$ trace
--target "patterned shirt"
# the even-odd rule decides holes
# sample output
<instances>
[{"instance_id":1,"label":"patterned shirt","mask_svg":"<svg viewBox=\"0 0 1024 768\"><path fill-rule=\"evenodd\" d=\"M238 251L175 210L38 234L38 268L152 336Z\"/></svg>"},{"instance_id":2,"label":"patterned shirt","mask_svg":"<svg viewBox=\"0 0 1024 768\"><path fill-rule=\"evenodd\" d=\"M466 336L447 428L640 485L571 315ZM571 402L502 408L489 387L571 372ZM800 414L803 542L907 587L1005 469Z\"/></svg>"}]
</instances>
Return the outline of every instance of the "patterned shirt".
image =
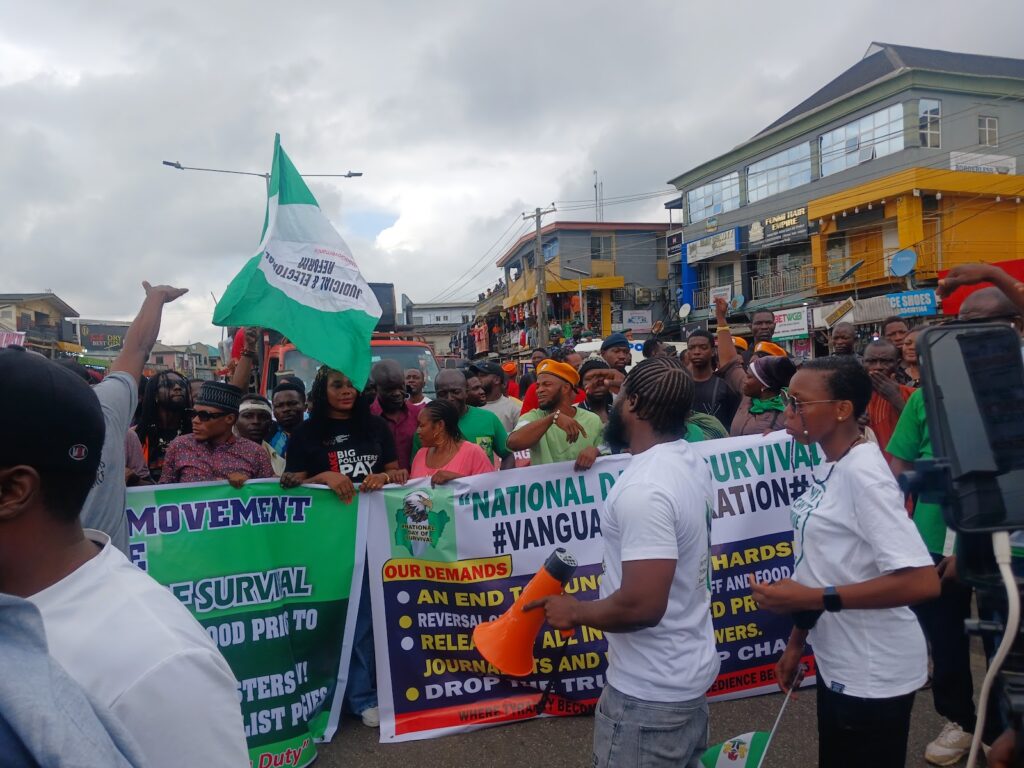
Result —
<instances>
[{"instance_id":1,"label":"patterned shirt","mask_svg":"<svg viewBox=\"0 0 1024 768\"><path fill-rule=\"evenodd\" d=\"M187 483L228 479L228 474L241 473L251 478L271 478L275 476L269 455L261 445L248 440L230 436L227 441L215 446L206 441L200 441L192 434L186 434L173 440L166 450L160 484Z\"/></svg>"},{"instance_id":2,"label":"patterned shirt","mask_svg":"<svg viewBox=\"0 0 1024 768\"><path fill-rule=\"evenodd\" d=\"M371 405L371 413L382 418L386 423L394 439L400 468L410 470L413 456L413 441L418 424L418 416L421 410L425 407L425 403L417 404L405 403L400 411L393 413L385 413L380 405L379 400L375 400Z\"/></svg>"}]
</instances>

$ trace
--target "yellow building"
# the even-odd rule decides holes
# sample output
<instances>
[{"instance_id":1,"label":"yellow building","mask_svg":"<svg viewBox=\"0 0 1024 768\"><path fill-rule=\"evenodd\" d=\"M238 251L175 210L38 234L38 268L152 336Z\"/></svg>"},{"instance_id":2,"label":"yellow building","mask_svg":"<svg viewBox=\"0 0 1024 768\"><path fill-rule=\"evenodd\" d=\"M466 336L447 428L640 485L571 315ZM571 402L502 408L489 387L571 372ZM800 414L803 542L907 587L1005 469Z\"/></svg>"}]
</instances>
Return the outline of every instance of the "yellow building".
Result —
<instances>
[{"instance_id":1,"label":"yellow building","mask_svg":"<svg viewBox=\"0 0 1024 768\"><path fill-rule=\"evenodd\" d=\"M628 328L641 335L649 333L653 324L672 314L667 287L668 266L665 235L669 225L661 223L555 222L543 227L541 234L545 272L548 320L560 325L581 322L600 337ZM497 266L505 270L504 293L499 319L502 332L511 338L518 330L536 327L537 272L534 265L535 234L522 236L498 259Z\"/></svg>"},{"instance_id":2,"label":"yellow building","mask_svg":"<svg viewBox=\"0 0 1024 768\"><path fill-rule=\"evenodd\" d=\"M928 168L910 168L807 203L809 219L818 221L818 233L811 235L811 252L818 295L849 292L854 285L859 289L904 283L890 272L891 256L898 251L912 248L918 256L915 278L922 281L936 280L940 271L961 263L1006 261L1024 258L1024 179L1019 176ZM839 283L839 277L860 261L864 264L847 280Z\"/></svg>"}]
</instances>

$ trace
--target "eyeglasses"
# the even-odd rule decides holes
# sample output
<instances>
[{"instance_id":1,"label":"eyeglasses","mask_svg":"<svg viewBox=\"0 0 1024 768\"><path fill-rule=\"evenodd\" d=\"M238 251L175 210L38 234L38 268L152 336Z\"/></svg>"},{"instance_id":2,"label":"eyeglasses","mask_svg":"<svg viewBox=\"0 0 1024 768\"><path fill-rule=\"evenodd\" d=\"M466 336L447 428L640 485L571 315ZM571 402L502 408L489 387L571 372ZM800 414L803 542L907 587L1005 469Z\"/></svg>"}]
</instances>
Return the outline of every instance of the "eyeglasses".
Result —
<instances>
[{"instance_id":1,"label":"eyeglasses","mask_svg":"<svg viewBox=\"0 0 1024 768\"><path fill-rule=\"evenodd\" d=\"M804 406L812 404L842 402L837 399L831 399L811 401L802 401L790 395L787 388L780 389L780 397L785 407L791 409L794 413L801 412Z\"/></svg>"},{"instance_id":2,"label":"eyeglasses","mask_svg":"<svg viewBox=\"0 0 1024 768\"><path fill-rule=\"evenodd\" d=\"M190 419L197 419L201 422L205 423L209 421L221 418L230 414L223 412L197 411L193 410L188 412Z\"/></svg>"}]
</instances>

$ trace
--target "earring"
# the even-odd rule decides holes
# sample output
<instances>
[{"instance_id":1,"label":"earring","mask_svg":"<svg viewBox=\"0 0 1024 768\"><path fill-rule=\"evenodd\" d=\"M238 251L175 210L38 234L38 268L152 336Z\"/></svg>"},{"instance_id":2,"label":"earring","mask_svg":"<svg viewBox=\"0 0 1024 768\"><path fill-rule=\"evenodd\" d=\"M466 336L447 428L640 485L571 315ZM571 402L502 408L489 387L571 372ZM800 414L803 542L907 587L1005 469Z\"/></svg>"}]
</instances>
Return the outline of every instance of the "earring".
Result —
<instances>
[{"instance_id":1,"label":"earring","mask_svg":"<svg viewBox=\"0 0 1024 768\"><path fill-rule=\"evenodd\" d=\"M809 434L808 430L804 429L803 431L803 435L805 436L808 436Z\"/></svg>"}]
</instances>

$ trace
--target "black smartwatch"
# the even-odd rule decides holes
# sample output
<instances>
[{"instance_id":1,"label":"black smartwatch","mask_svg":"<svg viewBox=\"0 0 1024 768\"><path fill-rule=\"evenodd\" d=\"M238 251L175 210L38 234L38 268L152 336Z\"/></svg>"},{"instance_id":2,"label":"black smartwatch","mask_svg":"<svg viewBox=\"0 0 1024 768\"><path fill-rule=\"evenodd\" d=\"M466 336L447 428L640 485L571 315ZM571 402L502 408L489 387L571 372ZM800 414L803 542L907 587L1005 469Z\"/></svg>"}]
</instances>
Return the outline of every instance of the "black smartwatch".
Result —
<instances>
[{"instance_id":1,"label":"black smartwatch","mask_svg":"<svg viewBox=\"0 0 1024 768\"><path fill-rule=\"evenodd\" d=\"M829 612L839 612L842 608L842 601L840 596L837 591L836 587L832 586L825 587L823 599L824 609Z\"/></svg>"}]
</instances>

